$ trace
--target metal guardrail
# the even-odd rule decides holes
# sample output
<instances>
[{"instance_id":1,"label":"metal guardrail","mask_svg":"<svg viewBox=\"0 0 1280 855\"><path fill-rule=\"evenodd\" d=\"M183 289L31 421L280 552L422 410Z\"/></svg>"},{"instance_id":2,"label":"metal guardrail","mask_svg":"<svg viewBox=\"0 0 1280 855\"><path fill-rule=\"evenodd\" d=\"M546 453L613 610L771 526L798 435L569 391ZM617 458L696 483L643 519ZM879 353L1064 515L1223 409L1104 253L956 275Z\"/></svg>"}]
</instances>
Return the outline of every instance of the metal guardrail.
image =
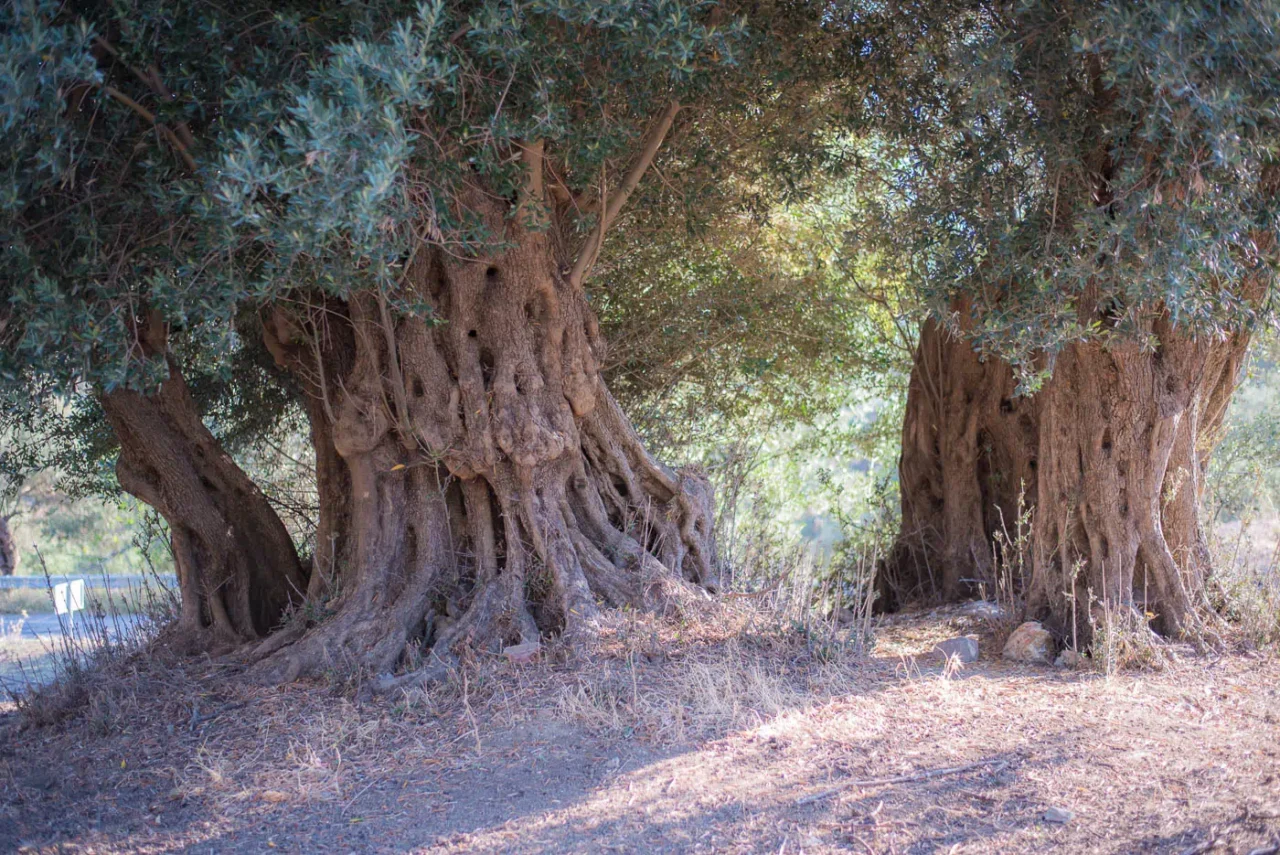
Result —
<instances>
[{"instance_id":1,"label":"metal guardrail","mask_svg":"<svg viewBox=\"0 0 1280 855\"><path fill-rule=\"evenodd\" d=\"M131 588L138 589L159 584L171 589L177 586L177 575L169 574L147 575L123 575L78 574L51 576L47 578L43 576L0 576L0 590L11 589L45 589L57 584L83 578L87 587L98 589L123 590Z\"/></svg>"}]
</instances>

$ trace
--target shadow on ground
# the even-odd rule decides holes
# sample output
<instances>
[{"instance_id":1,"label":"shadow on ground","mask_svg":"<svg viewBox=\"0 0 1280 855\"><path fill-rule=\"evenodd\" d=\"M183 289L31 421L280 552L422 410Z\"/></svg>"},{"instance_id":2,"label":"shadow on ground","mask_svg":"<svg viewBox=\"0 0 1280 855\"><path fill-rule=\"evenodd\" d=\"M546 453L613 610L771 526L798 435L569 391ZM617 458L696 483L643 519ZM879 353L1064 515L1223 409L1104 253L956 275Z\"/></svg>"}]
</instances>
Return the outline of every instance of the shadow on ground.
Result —
<instances>
[{"instance_id":1,"label":"shadow on ground","mask_svg":"<svg viewBox=\"0 0 1280 855\"><path fill-rule=\"evenodd\" d=\"M924 656L934 635L954 630L934 617L884 630L878 656L862 664L821 663L784 648L742 648L718 659L712 644L683 659L610 659L568 667L498 668L432 694L361 705L318 685L265 689L231 680L213 664L154 669L134 695L102 693L62 726L21 731L13 713L0 728L0 850L124 852L974 852L1180 852L1220 836L1224 853L1280 840L1280 662L1241 655L1184 660L1164 672L1103 677L983 660L949 676ZM1071 815L1067 822L1045 821L1050 807Z\"/></svg>"}]
</instances>

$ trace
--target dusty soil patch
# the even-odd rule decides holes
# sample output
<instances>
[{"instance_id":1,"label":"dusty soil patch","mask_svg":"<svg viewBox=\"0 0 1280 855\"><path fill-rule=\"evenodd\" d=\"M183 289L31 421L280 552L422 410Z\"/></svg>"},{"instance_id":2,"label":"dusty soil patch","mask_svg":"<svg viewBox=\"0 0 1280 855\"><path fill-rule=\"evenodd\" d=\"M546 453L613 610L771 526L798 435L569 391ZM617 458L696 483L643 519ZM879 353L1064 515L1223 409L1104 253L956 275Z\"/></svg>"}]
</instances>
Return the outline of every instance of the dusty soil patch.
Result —
<instances>
[{"instance_id":1,"label":"dusty soil patch","mask_svg":"<svg viewBox=\"0 0 1280 855\"><path fill-rule=\"evenodd\" d=\"M79 852L973 852L1183 852L1218 840L1217 852L1240 852L1280 842L1280 661L1253 653L1194 656L1183 650L1165 671L1104 677L1000 662L985 638L983 659L951 674L926 655L935 641L976 626L949 611L897 619L881 628L875 655L864 664L833 659L810 639L745 621L714 628L662 626L631 619L615 626L608 644L587 663L475 664L446 686L385 701L358 703L359 688L306 685L267 690L239 681L227 666L133 662L132 679L94 690L78 716L58 726L21 731L12 712L0 726L0 850ZM1071 812L1065 824L1043 819L1050 807ZM957 767L968 770L925 778L922 773Z\"/></svg>"}]
</instances>

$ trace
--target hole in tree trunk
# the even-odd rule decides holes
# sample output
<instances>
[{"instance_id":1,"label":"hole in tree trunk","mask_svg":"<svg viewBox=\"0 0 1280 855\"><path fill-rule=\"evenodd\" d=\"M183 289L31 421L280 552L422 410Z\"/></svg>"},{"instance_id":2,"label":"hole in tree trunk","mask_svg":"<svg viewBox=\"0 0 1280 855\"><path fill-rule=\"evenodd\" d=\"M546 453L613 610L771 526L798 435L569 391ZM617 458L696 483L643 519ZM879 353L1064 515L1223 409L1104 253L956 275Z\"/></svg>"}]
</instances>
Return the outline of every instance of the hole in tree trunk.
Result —
<instances>
[{"instance_id":1,"label":"hole in tree trunk","mask_svg":"<svg viewBox=\"0 0 1280 855\"><path fill-rule=\"evenodd\" d=\"M488 279L493 280L497 278L499 273L498 268L493 266L487 267L486 274L485 274Z\"/></svg>"},{"instance_id":2,"label":"hole in tree trunk","mask_svg":"<svg viewBox=\"0 0 1280 855\"><path fill-rule=\"evenodd\" d=\"M425 393L425 389L421 379L417 377L414 377L413 382L413 393L415 397L424 397Z\"/></svg>"},{"instance_id":3,"label":"hole in tree trunk","mask_svg":"<svg viewBox=\"0 0 1280 855\"><path fill-rule=\"evenodd\" d=\"M467 335L471 338L477 338L478 334L477 330L473 329L468 331Z\"/></svg>"},{"instance_id":4,"label":"hole in tree trunk","mask_svg":"<svg viewBox=\"0 0 1280 855\"><path fill-rule=\"evenodd\" d=\"M409 557L409 563L414 561L416 557L418 548L418 535L414 526L411 524L406 526L405 535L405 548L406 552Z\"/></svg>"},{"instance_id":5,"label":"hole in tree trunk","mask_svg":"<svg viewBox=\"0 0 1280 855\"><path fill-rule=\"evenodd\" d=\"M1104 432L1101 443L1101 450L1107 457L1111 456L1113 445L1112 437L1110 428L1109 427L1104 430Z\"/></svg>"},{"instance_id":6,"label":"hole in tree trunk","mask_svg":"<svg viewBox=\"0 0 1280 855\"><path fill-rule=\"evenodd\" d=\"M526 585L528 603L532 617L541 634L548 636L553 636L562 633L566 625L564 616L556 603L557 598L552 595L553 584L550 573L531 551L526 550L529 573ZM521 548L519 544L512 544L511 549Z\"/></svg>"},{"instance_id":7,"label":"hole in tree trunk","mask_svg":"<svg viewBox=\"0 0 1280 855\"><path fill-rule=\"evenodd\" d=\"M480 364L482 372L484 386L486 389L490 388L494 374L495 364L493 353L489 348L481 348L480 353Z\"/></svg>"}]
</instances>

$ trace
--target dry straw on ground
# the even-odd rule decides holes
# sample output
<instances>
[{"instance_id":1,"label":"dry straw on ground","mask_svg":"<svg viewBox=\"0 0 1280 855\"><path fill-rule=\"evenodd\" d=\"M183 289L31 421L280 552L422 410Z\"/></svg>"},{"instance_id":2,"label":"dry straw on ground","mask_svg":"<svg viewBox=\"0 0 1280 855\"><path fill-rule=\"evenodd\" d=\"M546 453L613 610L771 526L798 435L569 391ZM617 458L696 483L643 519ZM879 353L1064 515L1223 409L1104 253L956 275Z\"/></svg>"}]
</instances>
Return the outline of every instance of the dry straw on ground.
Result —
<instances>
[{"instance_id":1,"label":"dry straw on ground","mask_svg":"<svg viewBox=\"0 0 1280 855\"><path fill-rule=\"evenodd\" d=\"M530 666L482 656L440 685L362 704L351 685L318 683L268 688L242 681L228 665L135 658L115 664L115 679L94 684L80 713L56 726L25 730L12 711L0 723L0 850L111 852L369 851L374 852L1170 852L1214 843L1213 851L1242 853L1280 841L1280 661L1259 653L1169 649L1165 670L1111 674L1012 665L994 657L995 637L957 610L899 616L881 623L874 649L863 658L830 646L838 638L779 621L747 599L694 621L618 616L591 657L569 661L552 648ZM929 656L933 643L963 632L980 634L984 658L960 669ZM1071 813L1066 824L1044 821L1050 807Z\"/></svg>"}]
</instances>

